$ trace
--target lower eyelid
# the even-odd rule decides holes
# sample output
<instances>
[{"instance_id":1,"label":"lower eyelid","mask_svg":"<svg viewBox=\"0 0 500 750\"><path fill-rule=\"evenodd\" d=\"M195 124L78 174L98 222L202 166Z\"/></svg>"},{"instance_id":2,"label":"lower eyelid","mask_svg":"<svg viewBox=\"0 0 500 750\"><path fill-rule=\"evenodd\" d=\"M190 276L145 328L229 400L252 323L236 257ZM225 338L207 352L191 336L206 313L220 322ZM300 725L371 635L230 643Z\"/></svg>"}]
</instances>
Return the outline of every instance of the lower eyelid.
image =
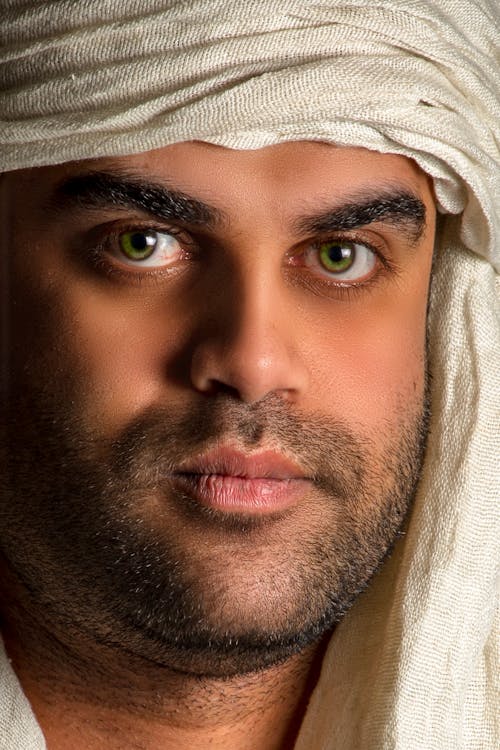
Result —
<instances>
[{"instance_id":1,"label":"lower eyelid","mask_svg":"<svg viewBox=\"0 0 500 750\"><path fill-rule=\"evenodd\" d=\"M161 258L158 258L157 266L153 260L155 253L151 254L151 262L148 263L149 257L143 260L130 258L120 249L120 238L123 234L136 232L139 233L154 232L160 235L166 235L179 245L179 259L187 258L189 251L186 247L187 243L182 240L180 231L167 231L164 229L160 230L152 227L141 227L136 225L132 227L120 227L120 231L108 232L95 247L95 252L105 254L128 267L140 270L141 267L150 269L167 267L170 260L173 264L176 260L176 250L172 249L171 258L162 258L168 262L161 264Z\"/></svg>"},{"instance_id":2,"label":"lower eyelid","mask_svg":"<svg viewBox=\"0 0 500 750\"><path fill-rule=\"evenodd\" d=\"M383 266L380 266L374 273L364 280L359 281L352 281L332 280L314 273L295 273L291 272L289 278L290 282L293 286L303 290L307 293L334 302L351 302L358 298L362 299L373 291L378 289L383 282L387 280L388 276Z\"/></svg>"}]
</instances>

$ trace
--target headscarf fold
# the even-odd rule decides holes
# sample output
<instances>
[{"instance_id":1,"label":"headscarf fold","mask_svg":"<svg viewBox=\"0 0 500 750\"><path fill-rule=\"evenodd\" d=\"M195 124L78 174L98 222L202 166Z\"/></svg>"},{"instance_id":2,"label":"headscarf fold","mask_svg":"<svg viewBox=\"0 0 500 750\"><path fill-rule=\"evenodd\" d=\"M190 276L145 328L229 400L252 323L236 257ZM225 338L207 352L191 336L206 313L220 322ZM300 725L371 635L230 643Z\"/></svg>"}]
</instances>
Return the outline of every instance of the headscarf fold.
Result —
<instances>
[{"instance_id":1,"label":"headscarf fold","mask_svg":"<svg viewBox=\"0 0 500 750\"><path fill-rule=\"evenodd\" d=\"M445 214L434 274L430 320L433 419L424 472L407 533L384 568L334 632L297 744L297 750L497 750L499 737L495 727L498 694L496 646L499 542L497 465L500 454L500 336L495 271L500 269L499 105L498 72L499 9L496 0L381 0L369 5L365 1L227 0L60 0L42 3L23 0L3 0L0 16L0 171L142 152L185 140L199 140L234 148L256 148L289 140L317 140L412 157L433 179L438 209Z\"/></svg>"}]
</instances>

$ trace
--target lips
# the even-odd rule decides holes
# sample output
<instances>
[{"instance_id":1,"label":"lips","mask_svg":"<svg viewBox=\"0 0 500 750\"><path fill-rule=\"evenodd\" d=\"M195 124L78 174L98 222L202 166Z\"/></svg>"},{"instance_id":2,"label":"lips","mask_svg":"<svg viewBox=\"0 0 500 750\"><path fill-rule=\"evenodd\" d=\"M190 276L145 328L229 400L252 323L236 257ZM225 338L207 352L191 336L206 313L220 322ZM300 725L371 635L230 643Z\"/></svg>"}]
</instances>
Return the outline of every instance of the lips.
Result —
<instances>
[{"instance_id":1,"label":"lips","mask_svg":"<svg viewBox=\"0 0 500 750\"><path fill-rule=\"evenodd\" d=\"M309 480L304 471L295 463L281 454L274 451L266 451L255 454L246 454L233 448L219 448L186 461L172 476L174 484L204 506L223 511L240 513L265 514L282 511L297 504L306 490Z\"/></svg>"}]
</instances>

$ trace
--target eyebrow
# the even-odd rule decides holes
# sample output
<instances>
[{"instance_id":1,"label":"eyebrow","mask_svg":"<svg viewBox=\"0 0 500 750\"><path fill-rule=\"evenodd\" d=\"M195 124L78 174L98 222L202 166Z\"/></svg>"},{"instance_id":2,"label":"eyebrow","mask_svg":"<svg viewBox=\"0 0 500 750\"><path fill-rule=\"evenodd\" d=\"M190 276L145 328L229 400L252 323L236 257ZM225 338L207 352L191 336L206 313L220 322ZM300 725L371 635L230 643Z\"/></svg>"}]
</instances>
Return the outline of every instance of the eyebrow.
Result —
<instances>
[{"instance_id":1,"label":"eyebrow","mask_svg":"<svg viewBox=\"0 0 500 750\"><path fill-rule=\"evenodd\" d=\"M218 208L185 193L120 170L88 172L71 176L57 185L47 204L48 210L57 214L64 213L73 208L80 208L101 210L116 208L141 211L162 220L179 222L208 229L214 229L228 222L226 214ZM322 234L356 229L378 221L392 226L405 235L412 244L416 244L423 234L426 224L426 211L424 203L417 195L405 188L390 185L383 187L372 186L347 196L345 201L339 205L311 214L303 215L292 222L293 229L299 234Z\"/></svg>"},{"instance_id":2,"label":"eyebrow","mask_svg":"<svg viewBox=\"0 0 500 750\"><path fill-rule=\"evenodd\" d=\"M393 226L405 235L411 243L417 243L422 236L426 225L426 208L421 198L408 190L400 187L386 187L380 191L372 188L367 192L351 195L346 202L341 205L312 216L302 217L295 221L294 225L297 231L314 234L351 230L377 222L382 222Z\"/></svg>"},{"instance_id":3,"label":"eyebrow","mask_svg":"<svg viewBox=\"0 0 500 750\"><path fill-rule=\"evenodd\" d=\"M210 228L222 223L225 217L223 212L178 190L169 188L164 185L144 180L136 176L119 172L90 172L83 174L75 175L58 184L47 204L48 210L56 214L63 213L72 208L78 208L102 210L113 208L121 208L129 210L137 210L167 221L177 221L193 225L198 225Z\"/></svg>"}]
</instances>

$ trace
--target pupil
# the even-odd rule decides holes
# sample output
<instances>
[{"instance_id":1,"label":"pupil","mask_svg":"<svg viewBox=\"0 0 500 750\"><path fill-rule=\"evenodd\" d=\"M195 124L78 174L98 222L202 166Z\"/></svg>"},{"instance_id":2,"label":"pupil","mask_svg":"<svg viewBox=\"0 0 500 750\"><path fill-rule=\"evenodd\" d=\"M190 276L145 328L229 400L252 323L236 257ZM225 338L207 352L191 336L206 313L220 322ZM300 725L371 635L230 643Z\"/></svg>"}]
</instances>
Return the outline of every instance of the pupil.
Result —
<instances>
[{"instance_id":1,"label":"pupil","mask_svg":"<svg viewBox=\"0 0 500 750\"><path fill-rule=\"evenodd\" d=\"M148 241L146 235L142 233L134 233L130 239L132 247L136 250L141 251L147 249L148 245Z\"/></svg>"},{"instance_id":2,"label":"pupil","mask_svg":"<svg viewBox=\"0 0 500 750\"><path fill-rule=\"evenodd\" d=\"M331 262L336 263L340 262L346 259L350 254L348 249L338 245L334 245L330 247L328 253L328 257Z\"/></svg>"}]
</instances>

